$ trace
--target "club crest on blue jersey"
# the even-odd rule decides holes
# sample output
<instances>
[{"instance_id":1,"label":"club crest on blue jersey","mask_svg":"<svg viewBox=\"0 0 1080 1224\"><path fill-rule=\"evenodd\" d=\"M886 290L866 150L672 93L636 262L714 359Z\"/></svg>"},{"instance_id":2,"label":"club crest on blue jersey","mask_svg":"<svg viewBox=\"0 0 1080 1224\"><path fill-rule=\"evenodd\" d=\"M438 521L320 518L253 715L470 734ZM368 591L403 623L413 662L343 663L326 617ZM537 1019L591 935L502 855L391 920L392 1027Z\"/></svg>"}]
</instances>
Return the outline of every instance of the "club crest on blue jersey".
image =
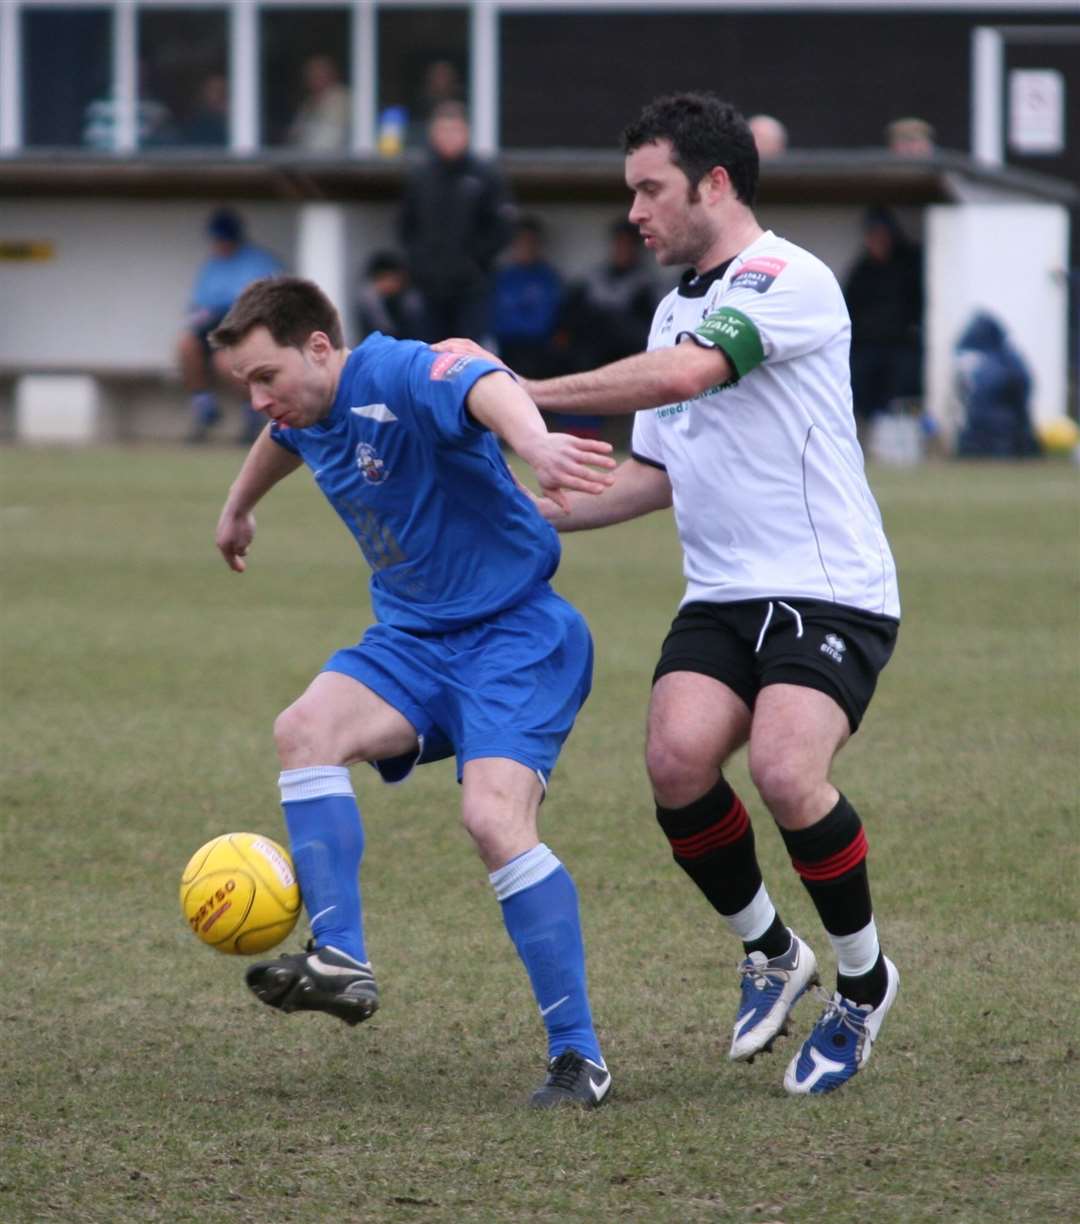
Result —
<instances>
[{"instance_id":1,"label":"club crest on blue jersey","mask_svg":"<svg viewBox=\"0 0 1080 1224\"><path fill-rule=\"evenodd\" d=\"M379 458L374 448L368 442L362 442L357 445L355 454L357 466L368 484L379 484L385 481L389 474L383 460Z\"/></svg>"}]
</instances>

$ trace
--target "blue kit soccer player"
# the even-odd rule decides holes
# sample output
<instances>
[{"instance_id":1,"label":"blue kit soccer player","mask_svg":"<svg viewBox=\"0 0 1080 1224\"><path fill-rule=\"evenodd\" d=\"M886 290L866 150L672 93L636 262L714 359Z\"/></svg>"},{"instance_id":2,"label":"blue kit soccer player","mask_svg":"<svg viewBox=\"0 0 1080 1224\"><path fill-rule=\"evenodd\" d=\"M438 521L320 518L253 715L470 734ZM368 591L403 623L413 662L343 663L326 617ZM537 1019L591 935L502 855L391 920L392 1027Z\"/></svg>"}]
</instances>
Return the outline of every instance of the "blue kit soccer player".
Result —
<instances>
[{"instance_id":1,"label":"blue kit soccer player","mask_svg":"<svg viewBox=\"0 0 1080 1224\"><path fill-rule=\"evenodd\" d=\"M530 1101L540 1109L566 1102L596 1108L612 1085L591 1019L576 890L568 871L537 835L537 812L558 753L591 686L592 645L585 621L549 584L561 554L557 536L515 480L500 452L499 437L531 466L545 495L566 505L567 490L597 494L610 481L608 444L547 432L536 408L507 371L492 360L436 353L424 344L374 334L349 352L335 308L312 282L283 276L258 281L242 294L211 337L271 425L257 438L229 492L217 529L216 544L232 570L243 572L255 529L253 507L279 481L304 463L372 566L371 595L376 620L359 643L334 653L303 695L275 723L282 800L291 848L313 935L307 951L252 965L245 979L259 999L286 1012L316 1009L355 1025L377 1010L378 994L364 938L359 873L365 838L348 766L370 761L387 781L402 780L414 765L456 755L465 824L489 873L507 929L528 973L548 1037L548 1074Z\"/></svg>"}]
</instances>

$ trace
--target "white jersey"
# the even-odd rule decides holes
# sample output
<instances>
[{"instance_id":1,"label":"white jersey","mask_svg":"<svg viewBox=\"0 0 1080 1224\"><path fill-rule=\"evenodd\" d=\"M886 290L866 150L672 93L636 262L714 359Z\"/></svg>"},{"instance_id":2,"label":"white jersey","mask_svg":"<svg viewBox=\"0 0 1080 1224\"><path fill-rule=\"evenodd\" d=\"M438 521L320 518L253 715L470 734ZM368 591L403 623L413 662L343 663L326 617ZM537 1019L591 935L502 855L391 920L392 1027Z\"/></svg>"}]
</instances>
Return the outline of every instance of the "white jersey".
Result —
<instances>
[{"instance_id":1,"label":"white jersey","mask_svg":"<svg viewBox=\"0 0 1080 1224\"><path fill-rule=\"evenodd\" d=\"M849 373L850 322L840 287L828 266L803 249L767 231L725 267L698 278L687 278L658 305L648 348L672 346L682 338L724 350L739 377L692 400L636 413L632 443L633 457L666 469L671 482L687 587L683 603L793 597L824 600L898 618L900 613L895 567L877 507L866 480L862 453L856 438Z\"/></svg>"}]
</instances>

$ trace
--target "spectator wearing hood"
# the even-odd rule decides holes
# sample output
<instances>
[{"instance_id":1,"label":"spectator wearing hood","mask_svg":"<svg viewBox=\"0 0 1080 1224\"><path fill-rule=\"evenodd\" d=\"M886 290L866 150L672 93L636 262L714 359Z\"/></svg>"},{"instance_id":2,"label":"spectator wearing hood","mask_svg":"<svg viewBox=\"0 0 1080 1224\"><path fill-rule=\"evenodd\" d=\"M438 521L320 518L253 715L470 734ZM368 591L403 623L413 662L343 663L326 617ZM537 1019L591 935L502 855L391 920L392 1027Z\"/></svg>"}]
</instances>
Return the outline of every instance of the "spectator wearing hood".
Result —
<instances>
[{"instance_id":1,"label":"spectator wearing hood","mask_svg":"<svg viewBox=\"0 0 1080 1224\"><path fill-rule=\"evenodd\" d=\"M956 344L957 393L964 409L964 422L957 440L956 453L958 457L1021 458L1040 454L1040 448L1032 427L1029 408L1032 379L1025 361L1011 344L1001 323L989 313L979 311L970 321Z\"/></svg>"}]
</instances>

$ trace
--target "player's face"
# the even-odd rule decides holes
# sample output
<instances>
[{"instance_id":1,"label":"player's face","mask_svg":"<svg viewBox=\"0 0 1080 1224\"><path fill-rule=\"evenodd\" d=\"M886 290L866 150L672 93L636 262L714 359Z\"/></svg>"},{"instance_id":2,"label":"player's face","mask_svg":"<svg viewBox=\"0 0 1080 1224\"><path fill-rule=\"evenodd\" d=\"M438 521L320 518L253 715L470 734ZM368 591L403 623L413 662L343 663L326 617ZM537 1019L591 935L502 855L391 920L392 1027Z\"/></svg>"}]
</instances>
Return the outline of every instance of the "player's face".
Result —
<instances>
[{"instance_id":1,"label":"player's face","mask_svg":"<svg viewBox=\"0 0 1080 1224\"><path fill-rule=\"evenodd\" d=\"M716 238L714 223L698 193L685 174L671 159L672 148L669 141L662 140L638 148L627 156L625 170L626 183L634 196L628 219L639 228L646 246L654 252L660 265L696 265L710 249Z\"/></svg>"},{"instance_id":2,"label":"player's face","mask_svg":"<svg viewBox=\"0 0 1080 1224\"><path fill-rule=\"evenodd\" d=\"M264 326L254 329L228 353L233 375L248 388L252 408L287 427L304 429L325 417L331 408L336 390L336 372L331 357L334 351L327 337L321 332L314 332L302 349L279 346Z\"/></svg>"}]
</instances>

